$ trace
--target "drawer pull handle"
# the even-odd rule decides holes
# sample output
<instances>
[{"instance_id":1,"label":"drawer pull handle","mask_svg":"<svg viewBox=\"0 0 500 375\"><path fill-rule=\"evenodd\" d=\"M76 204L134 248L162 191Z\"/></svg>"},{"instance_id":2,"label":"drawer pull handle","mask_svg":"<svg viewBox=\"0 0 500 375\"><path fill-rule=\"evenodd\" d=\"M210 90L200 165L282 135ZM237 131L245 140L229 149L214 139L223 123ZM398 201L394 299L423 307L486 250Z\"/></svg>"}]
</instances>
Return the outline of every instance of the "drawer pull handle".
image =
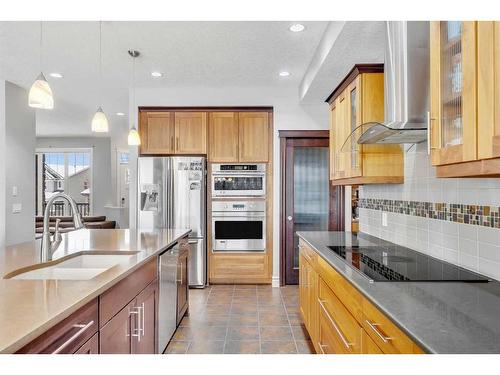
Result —
<instances>
[{"instance_id":1,"label":"drawer pull handle","mask_svg":"<svg viewBox=\"0 0 500 375\"><path fill-rule=\"evenodd\" d=\"M76 324L71 328L80 328L79 330L66 341L56 349L51 353L53 354L57 354L64 350L67 347L79 337L88 329L94 324L93 320L86 324Z\"/></svg>"},{"instance_id":2,"label":"drawer pull handle","mask_svg":"<svg viewBox=\"0 0 500 375\"><path fill-rule=\"evenodd\" d=\"M325 314L336 331L341 340L346 348L350 350L350 347L354 345L354 344L347 341L347 340L335 322L326 309L324 305L325 300L318 299L318 301Z\"/></svg>"},{"instance_id":3,"label":"drawer pull handle","mask_svg":"<svg viewBox=\"0 0 500 375\"><path fill-rule=\"evenodd\" d=\"M384 335L378 330L377 326L381 325L377 323L373 323L368 320L365 320L368 325L377 335L384 343L389 343L387 342L393 339Z\"/></svg>"}]
</instances>

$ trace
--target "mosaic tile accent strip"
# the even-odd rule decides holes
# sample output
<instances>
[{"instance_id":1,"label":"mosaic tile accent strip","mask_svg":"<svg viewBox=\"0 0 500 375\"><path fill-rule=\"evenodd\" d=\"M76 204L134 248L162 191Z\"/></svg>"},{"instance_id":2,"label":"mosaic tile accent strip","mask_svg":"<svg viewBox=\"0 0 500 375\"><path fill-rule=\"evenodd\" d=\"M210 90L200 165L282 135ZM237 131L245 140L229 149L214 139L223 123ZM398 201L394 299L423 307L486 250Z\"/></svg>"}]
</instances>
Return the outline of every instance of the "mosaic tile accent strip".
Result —
<instances>
[{"instance_id":1,"label":"mosaic tile accent strip","mask_svg":"<svg viewBox=\"0 0 500 375\"><path fill-rule=\"evenodd\" d=\"M443 203L395 200L368 198L363 198L358 200L358 207L363 208L390 212L454 222L496 228L500 228L500 207Z\"/></svg>"}]
</instances>

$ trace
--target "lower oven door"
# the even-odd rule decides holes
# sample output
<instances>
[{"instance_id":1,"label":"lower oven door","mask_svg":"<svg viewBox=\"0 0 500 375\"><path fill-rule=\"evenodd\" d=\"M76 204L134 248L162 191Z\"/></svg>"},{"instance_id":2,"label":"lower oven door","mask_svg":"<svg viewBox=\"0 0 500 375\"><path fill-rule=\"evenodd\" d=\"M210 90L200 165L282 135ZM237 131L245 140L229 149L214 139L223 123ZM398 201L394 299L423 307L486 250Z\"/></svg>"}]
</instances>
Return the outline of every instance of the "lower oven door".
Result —
<instances>
[{"instance_id":1,"label":"lower oven door","mask_svg":"<svg viewBox=\"0 0 500 375\"><path fill-rule=\"evenodd\" d=\"M265 251L266 247L266 221L265 216L239 217L235 217L225 216L221 217L213 216L212 225L213 252L254 252Z\"/></svg>"}]
</instances>

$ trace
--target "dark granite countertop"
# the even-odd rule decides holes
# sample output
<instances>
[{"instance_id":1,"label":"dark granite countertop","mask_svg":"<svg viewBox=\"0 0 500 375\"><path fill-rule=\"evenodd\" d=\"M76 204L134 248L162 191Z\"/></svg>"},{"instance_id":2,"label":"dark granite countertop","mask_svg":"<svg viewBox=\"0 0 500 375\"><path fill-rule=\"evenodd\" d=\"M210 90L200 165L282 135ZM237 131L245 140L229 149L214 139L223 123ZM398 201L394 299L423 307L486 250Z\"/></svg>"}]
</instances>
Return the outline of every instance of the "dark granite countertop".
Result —
<instances>
[{"instance_id":1,"label":"dark granite countertop","mask_svg":"<svg viewBox=\"0 0 500 375\"><path fill-rule=\"evenodd\" d=\"M500 282L494 281L486 283L440 282L371 282L351 267L327 247L334 245L385 246L398 246L391 243L363 233L356 235L349 232L298 232L299 237L308 243L324 259L340 273L368 299L382 311L424 350L430 353L500 353Z\"/></svg>"}]
</instances>

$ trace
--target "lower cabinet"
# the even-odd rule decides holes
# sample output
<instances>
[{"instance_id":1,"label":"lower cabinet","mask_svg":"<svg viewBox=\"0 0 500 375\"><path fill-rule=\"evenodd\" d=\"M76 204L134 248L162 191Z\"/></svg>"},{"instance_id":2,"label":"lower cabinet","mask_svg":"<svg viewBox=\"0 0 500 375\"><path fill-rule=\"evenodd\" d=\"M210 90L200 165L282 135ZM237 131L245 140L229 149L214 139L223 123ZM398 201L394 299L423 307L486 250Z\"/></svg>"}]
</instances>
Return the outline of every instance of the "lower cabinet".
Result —
<instances>
[{"instance_id":1,"label":"lower cabinet","mask_svg":"<svg viewBox=\"0 0 500 375\"><path fill-rule=\"evenodd\" d=\"M332 267L328 265L306 244L301 240L299 246L299 307L305 326L308 331L317 354L417 354L424 352L388 318L363 296L342 276Z\"/></svg>"},{"instance_id":2,"label":"lower cabinet","mask_svg":"<svg viewBox=\"0 0 500 375\"><path fill-rule=\"evenodd\" d=\"M135 319L131 319L135 301L132 301L100 329L100 352L103 354L130 354L132 351L132 334L137 336L135 323Z\"/></svg>"}]
</instances>

